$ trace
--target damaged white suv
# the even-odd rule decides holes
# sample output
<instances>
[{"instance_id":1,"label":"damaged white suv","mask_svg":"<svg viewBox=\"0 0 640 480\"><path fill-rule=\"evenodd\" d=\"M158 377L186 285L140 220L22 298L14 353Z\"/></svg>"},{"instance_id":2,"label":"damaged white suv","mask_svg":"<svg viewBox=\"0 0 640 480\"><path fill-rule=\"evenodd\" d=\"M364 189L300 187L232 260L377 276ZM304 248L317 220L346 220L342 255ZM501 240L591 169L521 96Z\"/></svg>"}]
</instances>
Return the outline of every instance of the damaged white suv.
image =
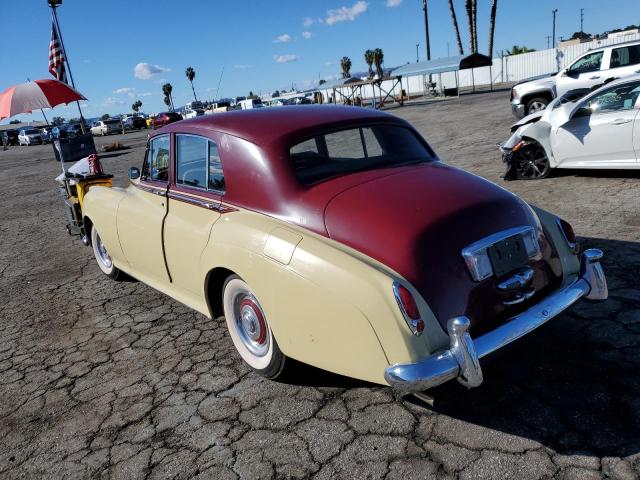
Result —
<instances>
[{"instance_id":1,"label":"damaged white suv","mask_svg":"<svg viewBox=\"0 0 640 480\"><path fill-rule=\"evenodd\" d=\"M511 91L511 99L512 111L516 117L520 118L544 109L554 98L559 97L572 90L595 87L612 80L640 72L640 41L635 41L602 47L590 50L576 60L566 68L557 73L526 80L515 85Z\"/></svg>"}]
</instances>

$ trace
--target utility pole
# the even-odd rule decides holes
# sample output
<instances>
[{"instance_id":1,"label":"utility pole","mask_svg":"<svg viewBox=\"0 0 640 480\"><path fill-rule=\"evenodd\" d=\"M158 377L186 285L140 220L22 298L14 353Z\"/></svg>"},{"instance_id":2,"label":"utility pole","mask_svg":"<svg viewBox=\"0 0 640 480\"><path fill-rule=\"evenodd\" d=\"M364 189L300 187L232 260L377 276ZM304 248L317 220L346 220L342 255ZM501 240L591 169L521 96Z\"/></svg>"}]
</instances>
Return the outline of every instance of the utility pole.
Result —
<instances>
[{"instance_id":1,"label":"utility pole","mask_svg":"<svg viewBox=\"0 0 640 480\"><path fill-rule=\"evenodd\" d=\"M558 9L554 9L552 12L553 16L553 20L552 37L552 47L555 48L556 46L556 15L558 11Z\"/></svg>"},{"instance_id":2,"label":"utility pole","mask_svg":"<svg viewBox=\"0 0 640 480\"><path fill-rule=\"evenodd\" d=\"M584 32L583 28L584 14L584 8L581 8L580 11L580 32L582 33Z\"/></svg>"},{"instance_id":3,"label":"utility pole","mask_svg":"<svg viewBox=\"0 0 640 480\"><path fill-rule=\"evenodd\" d=\"M420 62L419 61L419 45L420 44L416 43L416 63Z\"/></svg>"},{"instance_id":4,"label":"utility pole","mask_svg":"<svg viewBox=\"0 0 640 480\"><path fill-rule=\"evenodd\" d=\"M428 17L427 0L423 0L423 6L425 26L426 48L426 60L430 62L431 56L430 47L429 26L428 21ZM429 83L433 82L432 81L432 77L429 73Z\"/></svg>"},{"instance_id":5,"label":"utility pole","mask_svg":"<svg viewBox=\"0 0 640 480\"><path fill-rule=\"evenodd\" d=\"M551 36L548 35L544 38L546 38L547 44L547 49L551 48L550 47L550 42Z\"/></svg>"},{"instance_id":6,"label":"utility pole","mask_svg":"<svg viewBox=\"0 0 640 480\"><path fill-rule=\"evenodd\" d=\"M71 82L71 86L75 89L76 88L74 82L69 61L69 59L64 43L57 16L56 8L62 4L62 0L47 0L48 5L52 8L52 15L55 26L60 43L61 48L64 55L64 60L67 66L67 69L69 74L69 78ZM80 116L80 124L82 133L86 135L85 126L85 122L79 102L80 101L76 101Z\"/></svg>"}]
</instances>

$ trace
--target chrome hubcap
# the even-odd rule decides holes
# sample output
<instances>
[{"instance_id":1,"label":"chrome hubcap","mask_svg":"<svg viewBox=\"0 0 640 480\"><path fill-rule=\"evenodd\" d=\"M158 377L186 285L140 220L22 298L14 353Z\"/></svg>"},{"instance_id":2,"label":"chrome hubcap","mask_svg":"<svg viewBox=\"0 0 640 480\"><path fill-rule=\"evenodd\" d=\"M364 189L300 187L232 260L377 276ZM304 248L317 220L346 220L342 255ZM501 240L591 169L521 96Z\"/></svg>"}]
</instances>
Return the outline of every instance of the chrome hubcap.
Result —
<instances>
[{"instance_id":1,"label":"chrome hubcap","mask_svg":"<svg viewBox=\"0 0 640 480\"><path fill-rule=\"evenodd\" d=\"M269 341L268 328L262 310L253 297L244 293L239 293L234 302L234 313L236 330L240 339L247 349L253 354L260 357L266 355L269 349Z\"/></svg>"},{"instance_id":2,"label":"chrome hubcap","mask_svg":"<svg viewBox=\"0 0 640 480\"><path fill-rule=\"evenodd\" d=\"M97 244L96 247L99 261L107 268L109 268L112 266L112 262L106 248L102 242L100 237L97 234L96 239Z\"/></svg>"}]
</instances>

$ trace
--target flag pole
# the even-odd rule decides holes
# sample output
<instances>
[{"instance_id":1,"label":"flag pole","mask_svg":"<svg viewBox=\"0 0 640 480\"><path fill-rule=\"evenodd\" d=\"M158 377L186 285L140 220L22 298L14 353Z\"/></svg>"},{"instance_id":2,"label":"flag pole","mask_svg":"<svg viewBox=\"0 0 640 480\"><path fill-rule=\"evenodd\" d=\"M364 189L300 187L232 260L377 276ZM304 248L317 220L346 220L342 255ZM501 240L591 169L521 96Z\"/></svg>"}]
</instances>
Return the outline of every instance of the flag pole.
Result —
<instances>
[{"instance_id":1,"label":"flag pole","mask_svg":"<svg viewBox=\"0 0 640 480\"><path fill-rule=\"evenodd\" d=\"M76 89L74 82L72 73L67 52L65 47L61 33L57 16L56 8L61 4L61 2L53 1L49 0L49 4L51 8L56 30L61 46L62 50L64 54L64 60L67 66L72 87ZM79 101L75 100L79 111L81 123L80 124L83 135L86 134L85 126L85 122L82 111L80 106Z\"/></svg>"}]
</instances>

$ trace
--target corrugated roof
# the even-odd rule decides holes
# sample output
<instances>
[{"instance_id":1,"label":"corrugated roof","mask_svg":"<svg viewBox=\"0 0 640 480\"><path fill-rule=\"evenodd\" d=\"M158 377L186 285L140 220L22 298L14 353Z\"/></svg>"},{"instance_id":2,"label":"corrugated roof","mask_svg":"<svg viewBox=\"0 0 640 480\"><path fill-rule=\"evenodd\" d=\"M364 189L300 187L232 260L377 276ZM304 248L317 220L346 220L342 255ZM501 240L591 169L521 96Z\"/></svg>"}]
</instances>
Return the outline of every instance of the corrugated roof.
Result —
<instances>
[{"instance_id":1,"label":"corrugated roof","mask_svg":"<svg viewBox=\"0 0 640 480\"><path fill-rule=\"evenodd\" d=\"M434 74L460 70L485 66L489 66L493 63L490 58L481 54L475 53L467 56L461 55L408 64L393 70L392 76L408 76Z\"/></svg>"}]
</instances>

